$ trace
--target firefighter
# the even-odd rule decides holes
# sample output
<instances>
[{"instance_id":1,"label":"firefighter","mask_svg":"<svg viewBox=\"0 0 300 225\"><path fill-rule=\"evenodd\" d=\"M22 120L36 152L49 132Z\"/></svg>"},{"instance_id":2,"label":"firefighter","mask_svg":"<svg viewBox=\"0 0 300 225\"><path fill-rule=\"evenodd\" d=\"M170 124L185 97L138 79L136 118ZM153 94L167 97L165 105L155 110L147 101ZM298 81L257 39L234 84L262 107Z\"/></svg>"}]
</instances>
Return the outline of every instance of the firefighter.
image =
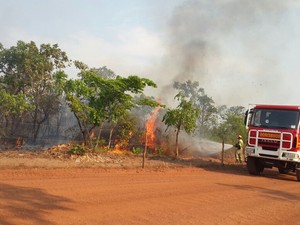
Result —
<instances>
[{"instance_id":1,"label":"firefighter","mask_svg":"<svg viewBox=\"0 0 300 225\"><path fill-rule=\"evenodd\" d=\"M243 143L242 136L240 135L238 135L238 140L236 144L234 145L236 149L235 154L235 158L237 163L242 163L242 157Z\"/></svg>"}]
</instances>

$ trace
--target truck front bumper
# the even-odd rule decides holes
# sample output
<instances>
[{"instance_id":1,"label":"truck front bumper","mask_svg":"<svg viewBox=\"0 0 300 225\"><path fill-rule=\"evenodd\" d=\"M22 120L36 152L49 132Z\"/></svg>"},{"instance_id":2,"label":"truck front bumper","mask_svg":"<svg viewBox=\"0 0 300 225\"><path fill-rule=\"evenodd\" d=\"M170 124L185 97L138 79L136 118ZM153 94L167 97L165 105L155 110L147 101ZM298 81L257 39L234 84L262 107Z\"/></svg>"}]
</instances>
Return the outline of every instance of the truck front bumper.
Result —
<instances>
[{"instance_id":1,"label":"truck front bumper","mask_svg":"<svg viewBox=\"0 0 300 225\"><path fill-rule=\"evenodd\" d=\"M261 149L263 148L259 146L256 147L248 146L245 149L246 155L260 158L268 158L276 160L292 162L300 162L300 152L294 152L278 149L277 151L273 151Z\"/></svg>"}]
</instances>

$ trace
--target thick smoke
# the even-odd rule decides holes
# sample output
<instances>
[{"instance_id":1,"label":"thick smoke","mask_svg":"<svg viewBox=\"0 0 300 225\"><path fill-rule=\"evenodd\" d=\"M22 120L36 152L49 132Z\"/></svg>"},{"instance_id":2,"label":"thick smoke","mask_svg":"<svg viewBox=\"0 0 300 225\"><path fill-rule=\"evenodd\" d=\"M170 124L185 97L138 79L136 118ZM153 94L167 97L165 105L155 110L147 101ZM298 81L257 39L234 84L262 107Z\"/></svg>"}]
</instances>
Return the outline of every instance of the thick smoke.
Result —
<instances>
[{"instance_id":1,"label":"thick smoke","mask_svg":"<svg viewBox=\"0 0 300 225\"><path fill-rule=\"evenodd\" d=\"M290 90L290 86L285 86L285 80L295 76L293 66L282 62L284 56L290 54L285 50L288 43L296 37L292 35L293 21L291 17L295 5L293 1L271 0L190 0L176 8L168 24L168 34L166 39L167 53L159 73L166 75L165 81L160 80L160 84L166 84L161 95L167 98L174 96L170 93L174 81L182 82L187 80L200 81L200 86L204 88L207 94L213 98L218 105L239 105L246 106L250 103L292 103L287 101L285 92Z\"/></svg>"}]
</instances>

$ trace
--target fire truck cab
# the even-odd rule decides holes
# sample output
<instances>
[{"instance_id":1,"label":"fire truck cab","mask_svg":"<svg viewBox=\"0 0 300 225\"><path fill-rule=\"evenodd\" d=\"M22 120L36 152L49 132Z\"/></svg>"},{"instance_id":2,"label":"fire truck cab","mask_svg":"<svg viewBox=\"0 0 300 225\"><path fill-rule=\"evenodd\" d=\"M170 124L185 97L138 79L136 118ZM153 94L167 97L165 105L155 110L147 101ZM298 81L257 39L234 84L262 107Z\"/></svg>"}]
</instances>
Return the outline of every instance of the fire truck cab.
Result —
<instances>
[{"instance_id":1,"label":"fire truck cab","mask_svg":"<svg viewBox=\"0 0 300 225\"><path fill-rule=\"evenodd\" d=\"M268 168L277 167L280 173L284 173L295 172L298 181L300 181L300 106L274 105L256 105L250 104L245 116L245 124L248 130L247 143L245 149L248 172L253 175L259 175L263 172L264 168Z\"/></svg>"}]
</instances>

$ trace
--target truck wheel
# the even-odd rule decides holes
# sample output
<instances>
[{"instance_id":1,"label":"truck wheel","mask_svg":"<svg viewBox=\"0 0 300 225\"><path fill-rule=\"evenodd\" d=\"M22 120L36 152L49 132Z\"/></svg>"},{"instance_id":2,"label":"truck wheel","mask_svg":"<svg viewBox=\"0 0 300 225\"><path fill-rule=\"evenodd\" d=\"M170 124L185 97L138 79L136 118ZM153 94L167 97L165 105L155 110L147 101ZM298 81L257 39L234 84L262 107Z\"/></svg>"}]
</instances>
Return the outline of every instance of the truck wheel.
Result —
<instances>
[{"instance_id":1,"label":"truck wheel","mask_svg":"<svg viewBox=\"0 0 300 225\"><path fill-rule=\"evenodd\" d=\"M278 169L279 173L284 174L288 174L290 170L282 167L278 167Z\"/></svg>"},{"instance_id":2,"label":"truck wheel","mask_svg":"<svg viewBox=\"0 0 300 225\"><path fill-rule=\"evenodd\" d=\"M248 157L247 160L247 166L249 174L254 175L259 175L263 172L264 168L259 162L256 158L252 157Z\"/></svg>"},{"instance_id":3,"label":"truck wheel","mask_svg":"<svg viewBox=\"0 0 300 225\"><path fill-rule=\"evenodd\" d=\"M297 181L300 181L300 168L296 168L296 173Z\"/></svg>"}]
</instances>

